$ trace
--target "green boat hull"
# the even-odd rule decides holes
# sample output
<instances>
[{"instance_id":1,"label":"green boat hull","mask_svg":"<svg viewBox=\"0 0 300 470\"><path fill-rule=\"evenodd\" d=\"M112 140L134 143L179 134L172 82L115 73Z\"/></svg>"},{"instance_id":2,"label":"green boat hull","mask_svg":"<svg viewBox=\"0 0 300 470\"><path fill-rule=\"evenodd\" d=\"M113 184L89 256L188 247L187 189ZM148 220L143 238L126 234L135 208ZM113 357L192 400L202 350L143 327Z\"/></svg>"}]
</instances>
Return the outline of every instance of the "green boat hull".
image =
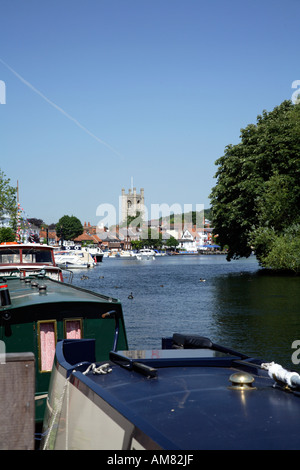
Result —
<instances>
[{"instance_id":1,"label":"green boat hull","mask_svg":"<svg viewBox=\"0 0 300 470\"><path fill-rule=\"evenodd\" d=\"M107 360L114 344L116 323L114 318L102 318L107 311L115 311L119 321L118 348L128 349L126 334L121 303L115 299L51 279L43 275L22 278L12 276L0 279L2 284L10 303L0 306L0 339L5 345L5 353L28 352L33 352L35 356L36 380L36 390L35 395L36 413L35 417L37 424L43 421L56 343L66 338L88 338L97 340L96 357L98 361Z\"/></svg>"}]
</instances>

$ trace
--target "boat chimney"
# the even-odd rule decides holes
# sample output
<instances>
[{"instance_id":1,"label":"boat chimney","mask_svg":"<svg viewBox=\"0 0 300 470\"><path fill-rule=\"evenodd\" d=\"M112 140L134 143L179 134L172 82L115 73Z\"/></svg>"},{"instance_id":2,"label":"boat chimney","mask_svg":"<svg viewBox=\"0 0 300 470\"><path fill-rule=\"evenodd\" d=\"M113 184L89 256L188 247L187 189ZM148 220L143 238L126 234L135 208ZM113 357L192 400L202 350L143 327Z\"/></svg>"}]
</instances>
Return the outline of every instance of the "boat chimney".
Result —
<instances>
[{"instance_id":1,"label":"boat chimney","mask_svg":"<svg viewBox=\"0 0 300 470\"><path fill-rule=\"evenodd\" d=\"M11 305L11 301L9 292L7 284L1 284L0 287L0 307L3 307Z\"/></svg>"}]
</instances>

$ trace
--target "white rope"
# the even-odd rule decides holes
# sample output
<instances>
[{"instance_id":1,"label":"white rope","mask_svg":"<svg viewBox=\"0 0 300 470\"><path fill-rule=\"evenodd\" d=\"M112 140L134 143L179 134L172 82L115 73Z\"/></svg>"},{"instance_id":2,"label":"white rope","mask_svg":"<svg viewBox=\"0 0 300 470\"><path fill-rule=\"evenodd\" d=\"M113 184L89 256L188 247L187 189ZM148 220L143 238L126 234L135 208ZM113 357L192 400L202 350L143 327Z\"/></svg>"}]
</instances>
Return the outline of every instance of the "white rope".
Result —
<instances>
[{"instance_id":1,"label":"white rope","mask_svg":"<svg viewBox=\"0 0 300 470\"><path fill-rule=\"evenodd\" d=\"M108 363L104 364L101 365L97 367L95 363L91 364L90 365L83 374L84 375L85 375L92 370L93 374L106 374L112 371L109 364Z\"/></svg>"},{"instance_id":2,"label":"white rope","mask_svg":"<svg viewBox=\"0 0 300 470\"><path fill-rule=\"evenodd\" d=\"M55 410L51 418L50 425L47 431L47 436L43 448L43 450L47 449L48 444L50 436L54 426L58 413L60 413L62 408L62 404L67 391L67 400L66 413L68 413L69 387L68 387L71 375L70 375L65 381L61 395L58 399L56 403L54 408ZM84 375L91 371L95 374L106 374L112 371L112 369L108 363L103 364L97 367L95 363L91 363L83 374ZM68 445L68 416L66 416L67 425L66 434L66 450ZM72 372L76 372L75 368Z\"/></svg>"},{"instance_id":3,"label":"white rope","mask_svg":"<svg viewBox=\"0 0 300 470\"><path fill-rule=\"evenodd\" d=\"M262 368L268 371L269 376L275 380L277 380L286 384L291 387L295 387L295 386L299 385L300 375L296 372L292 372L285 369L280 365L273 362L269 363L265 363L261 364Z\"/></svg>"}]
</instances>

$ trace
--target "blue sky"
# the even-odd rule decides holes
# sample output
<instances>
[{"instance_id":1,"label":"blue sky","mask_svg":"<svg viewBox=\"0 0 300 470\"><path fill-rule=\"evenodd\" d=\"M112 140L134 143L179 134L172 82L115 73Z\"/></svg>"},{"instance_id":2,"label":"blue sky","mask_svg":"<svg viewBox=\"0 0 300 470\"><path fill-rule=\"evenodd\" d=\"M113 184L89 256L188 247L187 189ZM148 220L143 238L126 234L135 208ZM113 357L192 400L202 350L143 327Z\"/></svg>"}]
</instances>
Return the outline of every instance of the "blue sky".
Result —
<instances>
[{"instance_id":1,"label":"blue sky","mask_svg":"<svg viewBox=\"0 0 300 470\"><path fill-rule=\"evenodd\" d=\"M300 27L300 0L230 0L226 1L177 0L20 0L1 0L0 79L5 83L6 103L0 105L0 168L15 186L19 180L21 206L29 217L41 218L47 223L57 222L62 215L74 215L84 222L99 223L102 218L96 208L110 203L117 211L122 187L129 189L132 181L137 190L144 187L146 204L151 216L151 204L173 204L209 207L209 194L215 183L216 159L223 155L226 145L239 143L240 129L255 121L264 109L269 111L293 95L292 83L300 78L299 55Z\"/></svg>"}]
</instances>

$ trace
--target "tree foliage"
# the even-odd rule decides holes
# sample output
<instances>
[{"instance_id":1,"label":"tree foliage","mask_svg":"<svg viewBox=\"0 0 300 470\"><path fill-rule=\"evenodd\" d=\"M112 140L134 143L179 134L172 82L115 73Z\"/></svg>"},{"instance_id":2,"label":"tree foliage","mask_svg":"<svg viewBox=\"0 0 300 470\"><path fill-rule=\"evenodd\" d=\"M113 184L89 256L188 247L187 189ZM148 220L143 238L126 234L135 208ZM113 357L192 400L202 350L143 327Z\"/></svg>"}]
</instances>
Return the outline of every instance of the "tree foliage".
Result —
<instances>
[{"instance_id":1,"label":"tree foliage","mask_svg":"<svg viewBox=\"0 0 300 470\"><path fill-rule=\"evenodd\" d=\"M16 235L12 228L8 227L1 227L0 230L0 243L7 242L11 242L15 241L16 237Z\"/></svg>"},{"instance_id":2,"label":"tree foliage","mask_svg":"<svg viewBox=\"0 0 300 470\"><path fill-rule=\"evenodd\" d=\"M65 216L61 217L56 225L56 231L58 236L65 240L73 240L77 237L83 233L83 227L80 221L77 217L73 216L63 215Z\"/></svg>"},{"instance_id":3,"label":"tree foliage","mask_svg":"<svg viewBox=\"0 0 300 470\"><path fill-rule=\"evenodd\" d=\"M172 236L170 238L166 240L165 245L169 248L176 248L179 244L178 240Z\"/></svg>"},{"instance_id":4,"label":"tree foliage","mask_svg":"<svg viewBox=\"0 0 300 470\"><path fill-rule=\"evenodd\" d=\"M15 229L16 228L17 208L17 203L16 198L17 188L12 187L10 184L10 179L7 179L5 174L0 170L0 219L6 216L6 215L10 217L11 227Z\"/></svg>"},{"instance_id":5,"label":"tree foliage","mask_svg":"<svg viewBox=\"0 0 300 470\"><path fill-rule=\"evenodd\" d=\"M217 182L210 195L212 206L212 216L215 234L218 234L218 244L229 246L227 260L242 257L248 257L254 249L258 259L262 266L278 269L288 269L297 270L294 261L282 263L281 260L285 252L296 259L300 254L290 249L292 239L294 250L299 249L299 231L293 229L300 223L299 206L300 208L300 105L294 105L289 101L285 101L271 112L264 111L257 118L257 123L249 125L241 131L241 141L236 145L228 145L223 156L216 161L218 168L216 174Z\"/></svg>"},{"instance_id":6,"label":"tree foliage","mask_svg":"<svg viewBox=\"0 0 300 470\"><path fill-rule=\"evenodd\" d=\"M27 219L29 223L39 228L42 226L46 226L46 225L42 219L34 218L29 218Z\"/></svg>"}]
</instances>

